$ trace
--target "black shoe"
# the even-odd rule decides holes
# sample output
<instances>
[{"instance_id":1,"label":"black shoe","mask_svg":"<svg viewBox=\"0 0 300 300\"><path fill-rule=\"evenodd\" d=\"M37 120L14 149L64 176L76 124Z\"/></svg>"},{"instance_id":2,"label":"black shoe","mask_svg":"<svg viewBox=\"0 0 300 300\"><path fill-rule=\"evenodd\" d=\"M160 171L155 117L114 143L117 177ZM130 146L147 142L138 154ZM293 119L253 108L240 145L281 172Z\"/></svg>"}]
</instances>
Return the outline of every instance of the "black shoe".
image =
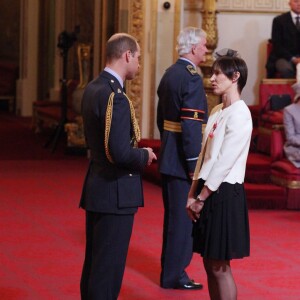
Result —
<instances>
[{"instance_id":1,"label":"black shoe","mask_svg":"<svg viewBox=\"0 0 300 300\"><path fill-rule=\"evenodd\" d=\"M179 285L175 288L177 289L186 290L199 290L203 288L203 285L199 283L194 282L194 280L191 280L185 284Z\"/></svg>"}]
</instances>

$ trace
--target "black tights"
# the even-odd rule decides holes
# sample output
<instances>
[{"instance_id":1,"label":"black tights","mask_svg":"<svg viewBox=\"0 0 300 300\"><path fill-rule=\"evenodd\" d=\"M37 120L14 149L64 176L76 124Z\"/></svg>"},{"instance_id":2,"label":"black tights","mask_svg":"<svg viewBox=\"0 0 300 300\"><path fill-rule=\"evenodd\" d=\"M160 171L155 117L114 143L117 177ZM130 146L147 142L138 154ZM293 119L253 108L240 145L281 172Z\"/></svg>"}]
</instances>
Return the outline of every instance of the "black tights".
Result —
<instances>
[{"instance_id":1,"label":"black tights","mask_svg":"<svg viewBox=\"0 0 300 300\"><path fill-rule=\"evenodd\" d=\"M218 260L206 259L204 257L203 261L204 265L207 275L208 286L210 297L210 299L215 300L237 300L237 290L235 282L232 274L230 265L230 261L226 260L222 261Z\"/></svg>"}]
</instances>

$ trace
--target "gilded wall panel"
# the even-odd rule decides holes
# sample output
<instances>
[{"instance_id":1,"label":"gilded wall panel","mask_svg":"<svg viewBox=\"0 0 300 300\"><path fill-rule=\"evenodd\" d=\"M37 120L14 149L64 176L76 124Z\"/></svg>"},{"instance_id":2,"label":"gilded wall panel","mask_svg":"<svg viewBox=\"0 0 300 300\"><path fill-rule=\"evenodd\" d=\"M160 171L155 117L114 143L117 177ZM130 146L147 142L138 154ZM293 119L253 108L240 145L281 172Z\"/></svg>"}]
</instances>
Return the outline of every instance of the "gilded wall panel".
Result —
<instances>
[{"instance_id":1,"label":"gilded wall panel","mask_svg":"<svg viewBox=\"0 0 300 300\"><path fill-rule=\"evenodd\" d=\"M129 12L129 33L133 35L138 41L141 48L141 53L143 53L143 46L144 44L143 39L144 25L143 27L144 13L144 4L143 0L131 0L131 6ZM142 93L143 89L142 76L141 70L133 80L127 82L127 93L132 101L135 109L137 119L140 121L142 101ZM143 56L141 56L140 64L143 68Z\"/></svg>"}]
</instances>

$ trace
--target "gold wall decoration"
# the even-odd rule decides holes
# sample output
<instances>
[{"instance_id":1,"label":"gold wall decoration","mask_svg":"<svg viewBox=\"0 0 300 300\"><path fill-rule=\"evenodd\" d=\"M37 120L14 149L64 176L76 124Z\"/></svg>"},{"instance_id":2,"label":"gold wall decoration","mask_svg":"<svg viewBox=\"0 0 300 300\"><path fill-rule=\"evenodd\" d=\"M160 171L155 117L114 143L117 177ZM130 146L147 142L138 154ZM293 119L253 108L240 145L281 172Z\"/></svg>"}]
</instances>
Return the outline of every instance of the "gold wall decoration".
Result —
<instances>
[{"instance_id":1,"label":"gold wall decoration","mask_svg":"<svg viewBox=\"0 0 300 300\"><path fill-rule=\"evenodd\" d=\"M76 113L81 114L81 105L83 93L86 86L91 79L91 47L92 49L91 44L79 43L77 46L77 53L79 72L79 83L74 91L72 95L72 105L73 109Z\"/></svg>"},{"instance_id":2,"label":"gold wall decoration","mask_svg":"<svg viewBox=\"0 0 300 300\"><path fill-rule=\"evenodd\" d=\"M91 72L91 44L79 43L77 47L77 52L79 68L79 84L77 88L85 88L87 84L90 80Z\"/></svg>"},{"instance_id":3,"label":"gold wall decoration","mask_svg":"<svg viewBox=\"0 0 300 300\"><path fill-rule=\"evenodd\" d=\"M211 85L210 81L211 73L211 68L214 61L213 53L217 46L218 38L218 34L216 18L216 0L204 0L204 2L201 10L202 16L202 28L207 34L207 44L208 52L206 55L206 61L200 64L201 69L203 74L203 81L205 90L207 95L208 107L208 111L210 112L212 108L220 102L220 97L213 94Z\"/></svg>"},{"instance_id":4,"label":"gold wall decoration","mask_svg":"<svg viewBox=\"0 0 300 300\"><path fill-rule=\"evenodd\" d=\"M212 65L213 59L212 54L213 52L216 48L218 40L218 35L216 19L216 5L215 0L205 0L204 3L202 11L201 9L202 17L202 28L207 34L207 44L208 52L206 56L206 64Z\"/></svg>"},{"instance_id":5,"label":"gold wall decoration","mask_svg":"<svg viewBox=\"0 0 300 300\"><path fill-rule=\"evenodd\" d=\"M131 4L129 7L129 13L128 20L129 22L128 33L134 36L137 40L141 48L141 52L143 53L143 37L144 27L143 23L144 17L144 0L130 0ZM131 80L126 83L126 92L132 102L135 109L137 119L140 124L141 112L142 101L143 81L142 77L143 59L143 54L140 61L140 70L135 79Z\"/></svg>"},{"instance_id":6,"label":"gold wall decoration","mask_svg":"<svg viewBox=\"0 0 300 300\"><path fill-rule=\"evenodd\" d=\"M214 61L213 53L217 47L218 41L217 15L218 12L217 9L218 0L184 0L184 10L188 12L195 11L201 13L202 19L202 23L201 27L207 34L207 45L208 51L206 55L206 61L201 63L199 66L201 69L203 77L203 82L207 97L208 105L208 112L210 113L211 109L216 105L220 103L220 97L213 94L210 81L212 65Z\"/></svg>"}]
</instances>

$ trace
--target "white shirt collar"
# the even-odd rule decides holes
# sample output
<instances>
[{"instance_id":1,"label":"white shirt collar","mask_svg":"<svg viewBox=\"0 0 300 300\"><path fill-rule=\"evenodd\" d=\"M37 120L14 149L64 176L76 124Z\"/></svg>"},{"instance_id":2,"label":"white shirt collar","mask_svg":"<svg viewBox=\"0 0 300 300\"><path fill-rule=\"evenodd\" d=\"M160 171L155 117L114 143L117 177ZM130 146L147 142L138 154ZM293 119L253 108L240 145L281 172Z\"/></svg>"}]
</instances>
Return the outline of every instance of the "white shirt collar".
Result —
<instances>
[{"instance_id":1,"label":"white shirt collar","mask_svg":"<svg viewBox=\"0 0 300 300\"><path fill-rule=\"evenodd\" d=\"M299 15L292 11L290 11L293 22L296 23L296 17L299 16L300 18L300 15Z\"/></svg>"},{"instance_id":2,"label":"white shirt collar","mask_svg":"<svg viewBox=\"0 0 300 300\"><path fill-rule=\"evenodd\" d=\"M118 75L119 74L115 72L115 71L108 67L105 67L104 70L109 73L115 77L116 77L120 84L123 89L123 82L122 78Z\"/></svg>"},{"instance_id":3,"label":"white shirt collar","mask_svg":"<svg viewBox=\"0 0 300 300\"><path fill-rule=\"evenodd\" d=\"M188 62L193 65L193 66L195 69L196 70L197 69L195 64L188 59L183 57L181 57L178 59L184 60Z\"/></svg>"}]
</instances>

